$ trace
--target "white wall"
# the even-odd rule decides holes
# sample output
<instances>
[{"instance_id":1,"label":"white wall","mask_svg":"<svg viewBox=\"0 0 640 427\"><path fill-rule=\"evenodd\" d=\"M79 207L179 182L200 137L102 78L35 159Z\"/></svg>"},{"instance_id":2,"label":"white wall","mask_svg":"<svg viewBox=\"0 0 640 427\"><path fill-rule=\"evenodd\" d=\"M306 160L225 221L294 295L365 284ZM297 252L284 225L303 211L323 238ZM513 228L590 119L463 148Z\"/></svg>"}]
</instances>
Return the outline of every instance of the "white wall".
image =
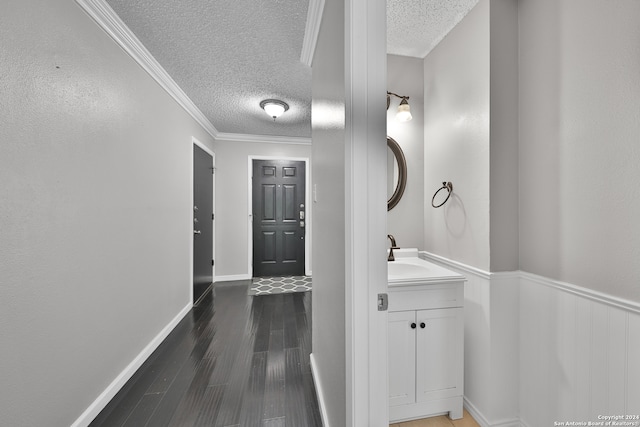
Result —
<instances>
[{"instance_id":1,"label":"white wall","mask_svg":"<svg viewBox=\"0 0 640 427\"><path fill-rule=\"evenodd\" d=\"M424 247L429 252L485 270L489 270L490 258L489 248L490 242L490 183L489 179L490 149L490 76L489 0L480 3L424 58ZM442 185L442 181L452 181L454 191L448 202L440 208L434 209L431 205L433 195Z\"/></svg>"},{"instance_id":2,"label":"white wall","mask_svg":"<svg viewBox=\"0 0 640 427\"><path fill-rule=\"evenodd\" d=\"M547 425L555 420L595 421L598 414L636 414L640 412L640 397L636 386L640 381L640 350L636 341L640 328L640 263L640 228L637 223L640 213L639 183L640 100L639 1L621 0L613 5L597 1L557 0L525 0L519 2L520 96L520 268L529 273L522 282L520 304L521 364L520 368L521 418L527 426Z\"/></svg>"},{"instance_id":3,"label":"white wall","mask_svg":"<svg viewBox=\"0 0 640 427\"><path fill-rule=\"evenodd\" d=\"M0 347L3 353L0 368L0 425L70 426L163 329L190 304L191 190L192 135L211 147L212 138L72 1L4 1L0 18L0 110L0 183Z\"/></svg>"},{"instance_id":4,"label":"white wall","mask_svg":"<svg viewBox=\"0 0 640 427\"><path fill-rule=\"evenodd\" d=\"M518 126L519 122L518 105L518 0L492 0L490 6L490 163L490 271L516 271L519 266L519 241L518 156Z\"/></svg>"},{"instance_id":5,"label":"white wall","mask_svg":"<svg viewBox=\"0 0 640 427\"><path fill-rule=\"evenodd\" d=\"M482 195L490 202L489 269L457 250L455 239L437 241L431 259L441 254L451 268L466 270L469 281L465 290L465 402L483 425L552 425L554 421L597 421L597 415L639 413L640 396L634 387L640 380L640 348L634 340L640 327L640 297L638 257L640 230L634 223L640 209L637 195L640 130L640 83L634 70L640 69L638 50L640 3L623 0L613 8L599 2L522 0L517 3L501 0L480 3L425 61L425 200L428 204L430 132L440 131L455 142L456 128L429 118L430 103L439 101L438 110L445 111L457 99L454 88L445 96L437 91L449 87L441 76L462 74L452 59L445 68L441 61L464 51L466 60L479 51L477 37L485 37L484 21L475 34L469 31L470 22L484 9L483 20L489 17L490 49L483 52L490 60L490 88L487 99L490 113L490 193ZM454 142L432 156L439 161L466 159ZM460 75L460 83L471 95L484 81L467 88L468 76ZM449 114L460 113L462 125L466 104L459 101ZM474 168L473 164L450 162L448 168ZM467 39L454 46L455 36L466 30ZM484 170L468 171L484 183ZM430 211L425 209L425 236L428 232ZM514 32L516 11L518 20L517 37L503 37ZM482 217L486 212L474 210L467 216ZM436 99L429 99L430 78ZM492 273L517 268L513 273ZM519 62L513 62L516 46ZM431 251L427 237L424 245Z\"/></svg>"},{"instance_id":6,"label":"white wall","mask_svg":"<svg viewBox=\"0 0 640 427\"><path fill-rule=\"evenodd\" d=\"M640 302L640 231L638 220L640 213L640 175L637 168L640 163L640 80L637 73L640 68L640 24L640 1L620 0L613 5L607 2L571 0L523 0L519 6L520 41L520 265L523 270Z\"/></svg>"},{"instance_id":7,"label":"white wall","mask_svg":"<svg viewBox=\"0 0 640 427\"><path fill-rule=\"evenodd\" d=\"M381 427L388 424L386 312L377 310L377 294L386 291L386 168L385 111L386 61L384 24L386 8L384 2L326 0L325 6L313 63L312 163L314 192L313 255L314 259L313 340L312 367L326 426L364 426Z\"/></svg>"},{"instance_id":8,"label":"white wall","mask_svg":"<svg viewBox=\"0 0 640 427\"><path fill-rule=\"evenodd\" d=\"M255 156L309 159L308 166L311 170L311 145L295 144L247 142L216 140L214 144L216 157L216 280L233 280L246 279L252 277L252 271L248 264L252 255L249 249L249 240L252 234L248 220L248 206L250 195L248 177L249 156ZM311 239L310 230L307 230L307 240ZM311 261L306 269L311 271ZM313 215L309 208L308 215ZM312 216L308 217L312 224ZM312 175L308 169L307 175Z\"/></svg>"},{"instance_id":9,"label":"white wall","mask_svg":"<svg viewBox=\"0 0 640 427\"><path fill-rule=\"evenodd\" d=\"M494 274L495 271L513 271L518 269L518 121L517 2L513 0L482 0L469 13L424 60L425 97L425 246L431 259L440 261L465 275L468 281L465 287L465 403L483 425L518 425L518 328L517 308L518 302L517 273ZM436 209L431 206L433 194L444 181L452 181L455 192L444 206Z\"/></svg>"},{"instance_id":10,"label":"white wall","mask_svg":"<svg viewBox=\"0 0 640 427\"><path fill-rule=\"evenodd\" d=\"M423 249L424 243L424 180L423 176L424 166L424 121L423 98L423 63L422 59L394 55L387 55L387 89L397 94L410 97L409 102L413 119L408 122L401 122L396 119L397 109L400 99L395 97L391 97L391 105L387 113L387 135L397 141L404 153L407 164L407 184L402 199L387 215L387 232L395 236L397 244L401 247L411 247Z\"/></svg>"},{"instance_id":11,"label":"white wall","mask_svg":"<svg viewBox=\"0 0 640 427\"><path fill-rule=\"evenodd\" d=\"M424 145L424 229L425 248L430 252L489 271L512 271L518 269L518 77L517 0L483 1L479 2L459 24L424 58ZM431 206L432 197L445 181L452 181L454 193L445 205L436 209ZM441 202L447 191L441 190L435 203Z\"/></svg>"},{"instance_id":12,"label":"white wall","mask_svg":"<svg viewBox=\"0 0 640 427\"><path fill-rule=\"evenodd\" d=\"M313 61L312 106L312 178L314 198L312 205L314 220L312 224L312 233L314 237L312 244L314 270L312 320L313 324L312 363L319 398L325 412L325 425L334 427L346 425L346 336L345 301L346 297L345 234L345 121L344 4L339 1L326 0L325 7Z\"/></svg>"}]
</instances>

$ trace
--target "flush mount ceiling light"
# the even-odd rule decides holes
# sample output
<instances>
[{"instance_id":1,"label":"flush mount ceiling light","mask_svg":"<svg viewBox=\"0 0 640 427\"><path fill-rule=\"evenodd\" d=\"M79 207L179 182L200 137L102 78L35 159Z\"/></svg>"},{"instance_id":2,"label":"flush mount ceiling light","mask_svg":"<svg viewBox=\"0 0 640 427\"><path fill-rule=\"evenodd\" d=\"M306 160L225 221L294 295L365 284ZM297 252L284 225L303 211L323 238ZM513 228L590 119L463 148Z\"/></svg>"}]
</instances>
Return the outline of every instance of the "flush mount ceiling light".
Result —
<instances>
[{"instance_id":1,"label":"flush mount ceiling light","mask_svg":"<svg viewBox=\"0 0 640 427\"><path fill-rule=\"evenodd\" d=\"M275 120L279 116L289 109L289 105L283 101L275 99L267 99L260 102L260 107L271 117Z\"/></svg>"},{"instance_id":2,"label":"flush mount ceiling light","mask_svg":"<svg viewBox=\"0 0 640 427\"><path fill-rule=\"evenodd\" d=\"M400 121L406 122L411 120L412 116L410 110L410 106L408 102L409 97L400 95L387 91L387 110L390 105L390 99L391 95L392 95L401 99L401 101L398 107L396 118Z\"/></svg>"}]
</instances>

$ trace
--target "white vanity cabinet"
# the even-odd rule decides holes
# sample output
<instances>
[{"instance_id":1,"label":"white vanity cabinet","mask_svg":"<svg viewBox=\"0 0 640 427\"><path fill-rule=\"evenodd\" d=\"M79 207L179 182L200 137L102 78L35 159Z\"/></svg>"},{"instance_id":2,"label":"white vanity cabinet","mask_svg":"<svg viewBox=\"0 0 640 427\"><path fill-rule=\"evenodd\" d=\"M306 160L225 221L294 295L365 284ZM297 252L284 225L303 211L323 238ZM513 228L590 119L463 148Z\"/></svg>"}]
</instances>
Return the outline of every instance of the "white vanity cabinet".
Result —
<instances>
[{"instance_id":1,"label":"white vanity cabinet","mask_svg":"<svg viewBox=\"0 0 640 427\"><path fill-rule=\"evenodd\" d=\"M426 278L389 281L389 373L390 421L395 422L427 417L447 413L452 420L463 416L463 340L464 328L463 305L464 277L439 267L439 273L436 278Z\"/></svg>"}]
</instances>

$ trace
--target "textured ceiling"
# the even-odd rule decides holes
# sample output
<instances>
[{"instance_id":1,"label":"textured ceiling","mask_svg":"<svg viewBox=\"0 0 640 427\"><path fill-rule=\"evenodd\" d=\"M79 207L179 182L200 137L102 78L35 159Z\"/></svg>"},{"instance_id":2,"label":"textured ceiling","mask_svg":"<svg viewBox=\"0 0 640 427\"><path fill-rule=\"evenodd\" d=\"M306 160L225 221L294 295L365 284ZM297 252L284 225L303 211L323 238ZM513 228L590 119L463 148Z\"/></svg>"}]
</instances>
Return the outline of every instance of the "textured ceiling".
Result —
<instances>
[{"instance_id":1,"label":"textured ceiling","mask_svg":"<svg viewBox=\"0 0 640 427\"><path fill-rule=\"evenodd\" d=\"M211 122L219 132L245 134L310 137L311 68L300 62L309 0L244 0L222 1L200 0L106 0L110 6L175 81ZM260 101L269 98L281 99L290 105L290 110L274 122L259 106Z\"/></svg>"},{"instance_id":2,"label":"textured ceiling","mask_svg":"<svg viewBox=\"0 0 640 427\"><path fill-rule=\"evenodd\" d=\"M478 0L387 0L387 52L392 54L424 58L473 7L477 4Z\"/></svg>"},{"instance_id":3,"label":"textured ceiling","mask_svg":"<svg viewBox=\"0 0 640 427\"><path fill-rule=\"evenodd\" d=\"M311 69L300 61L309 0L105 0L220 133L226 133L294 137L311 137ZM387 0L387 53L422 58L465 16L478 0ZM269 98L282 99L290 105L290 109L274 122L259 106L260 101Z\"/></svg>"}]
</instances>

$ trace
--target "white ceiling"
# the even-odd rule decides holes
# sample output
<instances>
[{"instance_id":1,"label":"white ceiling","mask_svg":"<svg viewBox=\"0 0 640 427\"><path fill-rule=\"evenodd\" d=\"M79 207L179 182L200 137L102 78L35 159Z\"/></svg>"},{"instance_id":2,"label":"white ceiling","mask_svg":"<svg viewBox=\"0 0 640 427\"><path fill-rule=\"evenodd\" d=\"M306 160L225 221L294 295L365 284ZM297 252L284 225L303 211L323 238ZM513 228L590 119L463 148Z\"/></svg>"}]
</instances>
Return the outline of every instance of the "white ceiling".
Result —
<instances>
[{"instance_id":1,"label":"white ceiling","mask_svg":"<svg viewBox=\"0 0 640 427\"><path fill-rule=\"evenodd\" d=\"M387 52L391 54L423 58L446 36L453 27L459 23L478 2L478 0L387 0Z\"/></svg>"},{"instance_id":2,"label":"white ceiling","mask_svg":"<svg viewBox=\"0 0 640 427\"><path fill-rule=\"evenodd\" d=\"M295 137L311 137L311 68L300 61L309 0L180 0L106 0L109 5L219 132L224 133ZM387 0L388 53L409 56L424 57L479 0ZM259 102L267 98L283 99L291 108L274 122L259 106Z\"/></svg>"}]
</instances>

